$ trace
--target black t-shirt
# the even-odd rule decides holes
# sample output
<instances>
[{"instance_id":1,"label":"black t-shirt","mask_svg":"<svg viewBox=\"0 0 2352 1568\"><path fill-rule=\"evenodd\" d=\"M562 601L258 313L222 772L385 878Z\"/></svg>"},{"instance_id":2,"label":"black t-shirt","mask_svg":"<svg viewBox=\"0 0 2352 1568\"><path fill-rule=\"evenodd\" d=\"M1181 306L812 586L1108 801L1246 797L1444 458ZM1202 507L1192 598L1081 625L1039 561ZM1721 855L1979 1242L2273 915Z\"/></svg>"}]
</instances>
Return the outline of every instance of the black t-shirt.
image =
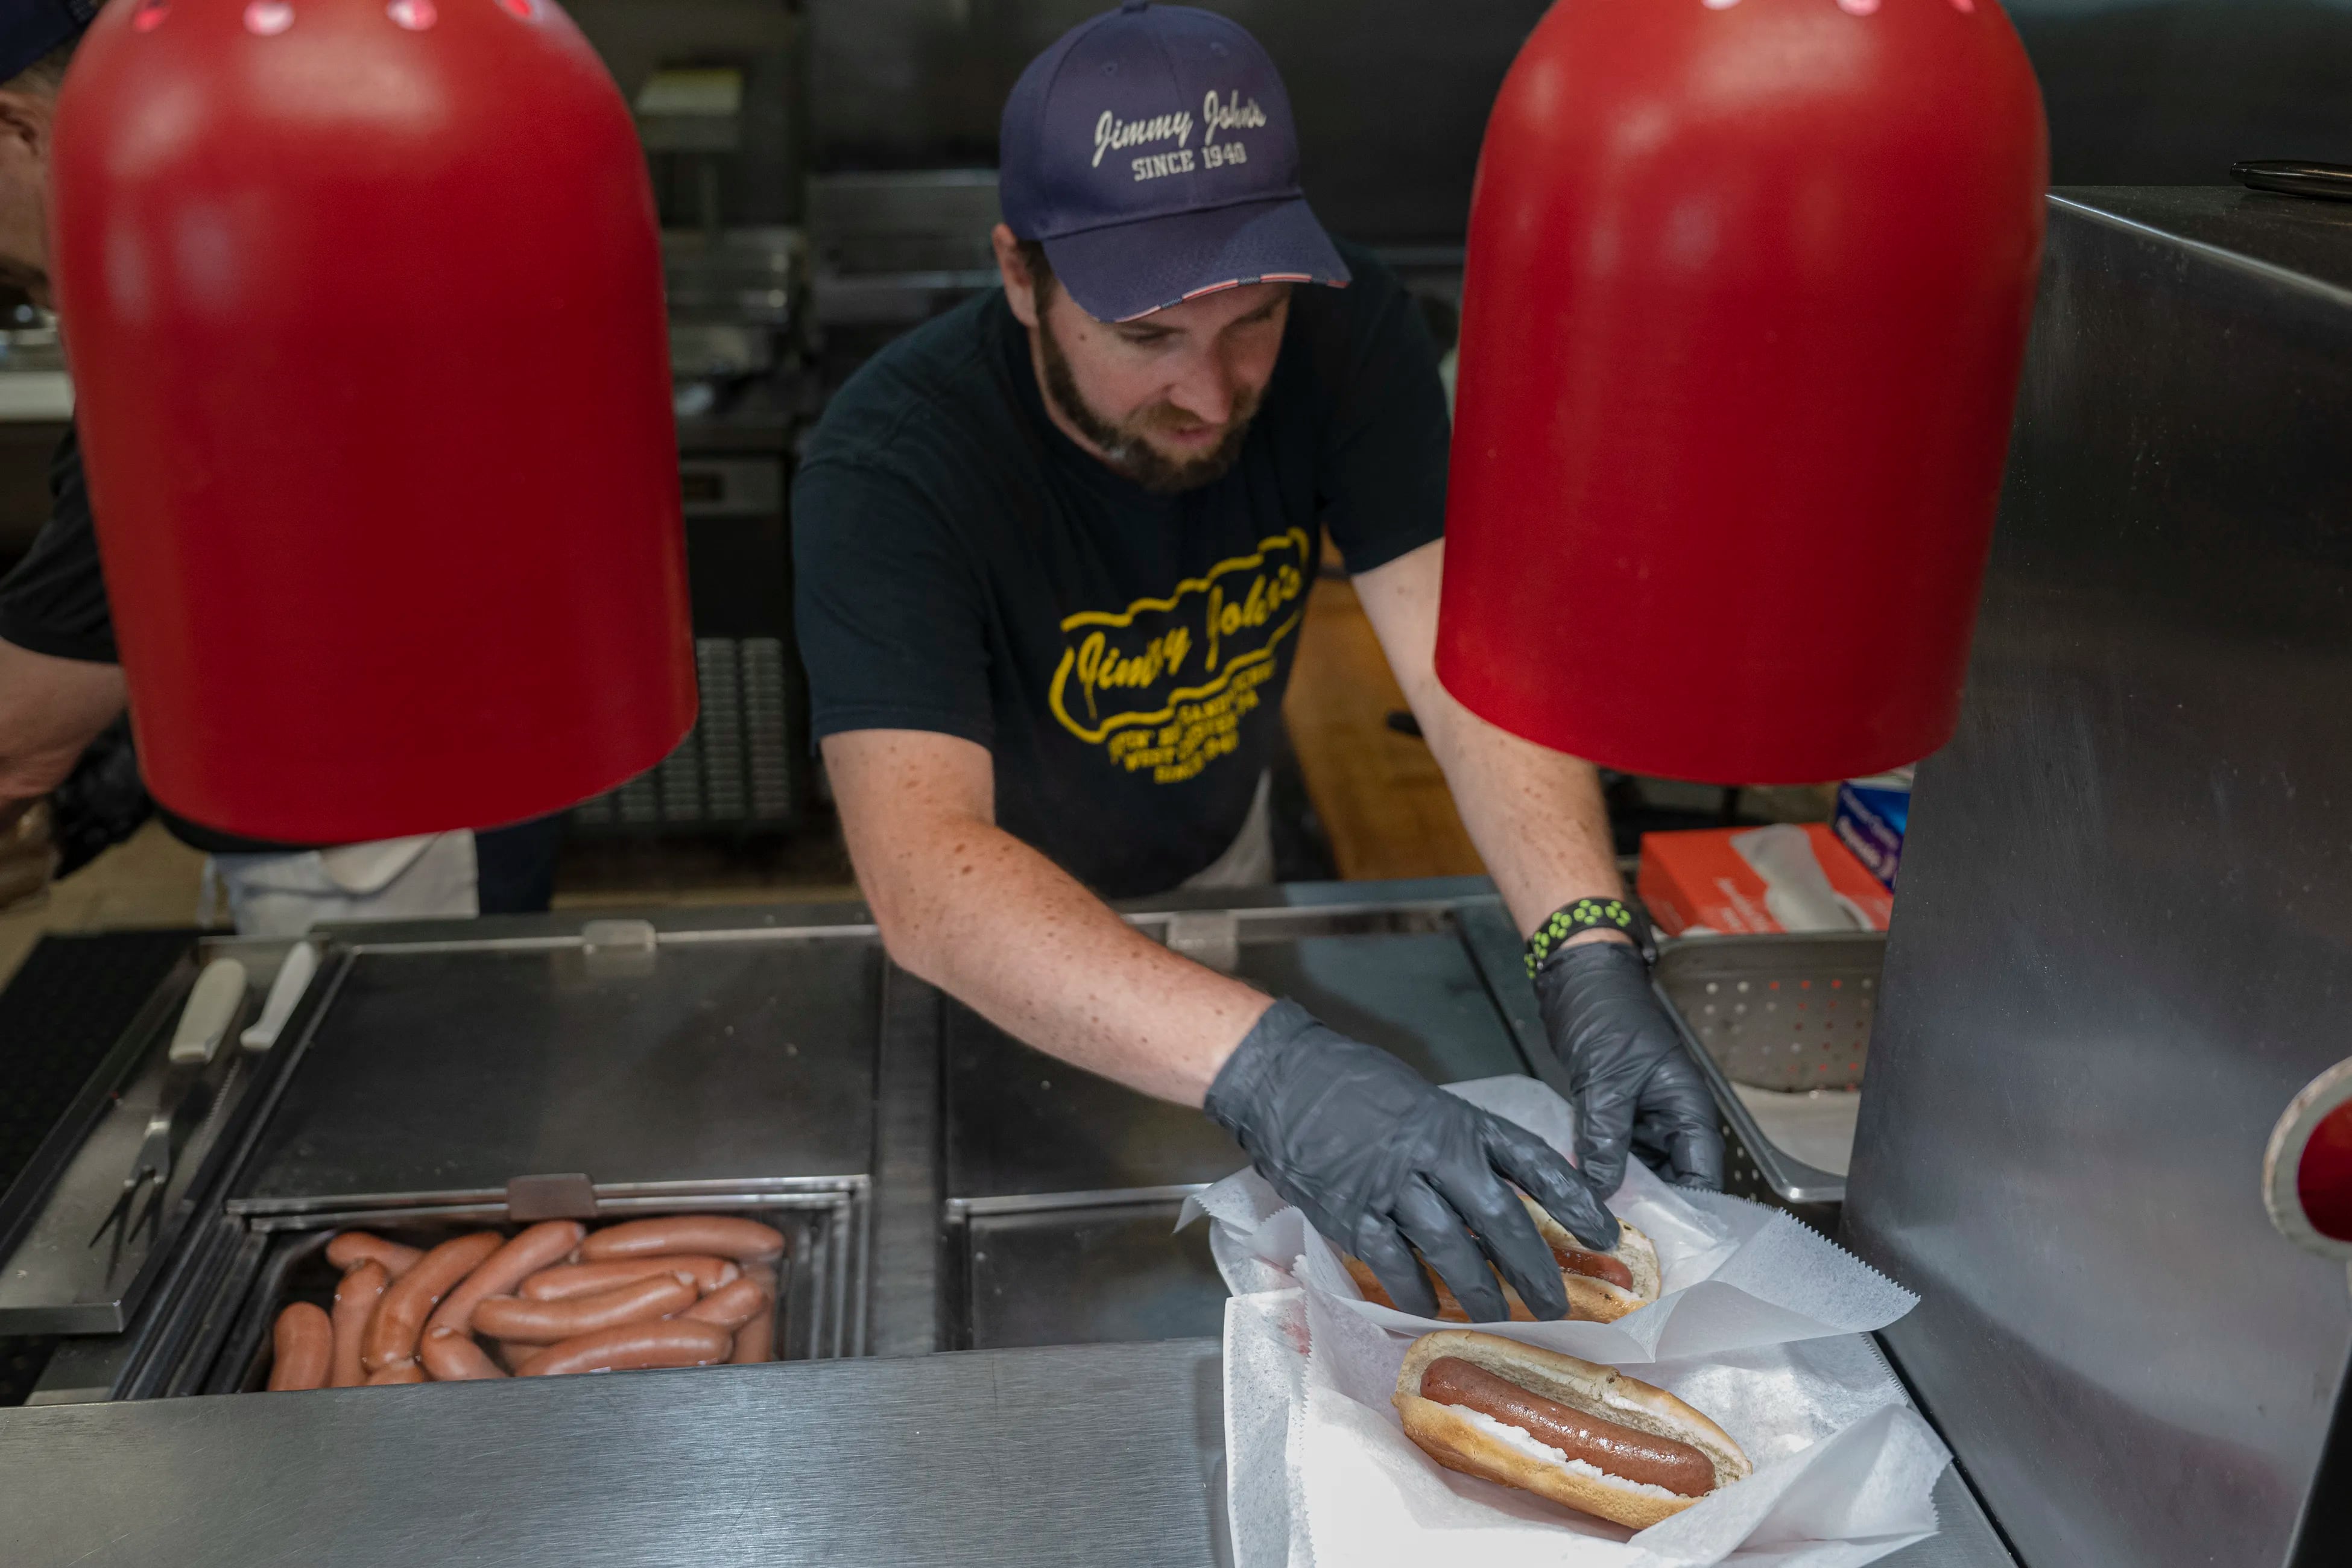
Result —
<instances>
[{"instance_id":1,"label":"black t-shirt","mask_svg":"<svg viewBox=\"0 0 2352 1568\"><path fill-rule=\"evenodd\" d=\"M0 639L32 652L89 662L119 662L77 436L70 427L57 451L50 468L51 513L26 556L0 583Z\"/></svg>"},{"instance_id":2,"label":"black t-shirt","mask_svg":"<svg viewBox=\"0 0 2352 1568\"><path fill-rule=\"evenodd\" d=\"M1353 285L1297 289L1279 358L1238 461L1216 482L1178 496L1152 495L1087 455L1049 421L1032 367L1026 336L999 291L983 295L898 340L863 367L830 403L795 479L793 507L798 636L810 679L815 736L873 728L950 733L991 748L1000 825L1108 897L1168 889L1216 859L1238 834L1270 755L1325 526L1353 573L1374 568L1442 535L1448 425L1434 348L1413 299L1368 252L1342 246Z\"/></svg>"}]
</instances>

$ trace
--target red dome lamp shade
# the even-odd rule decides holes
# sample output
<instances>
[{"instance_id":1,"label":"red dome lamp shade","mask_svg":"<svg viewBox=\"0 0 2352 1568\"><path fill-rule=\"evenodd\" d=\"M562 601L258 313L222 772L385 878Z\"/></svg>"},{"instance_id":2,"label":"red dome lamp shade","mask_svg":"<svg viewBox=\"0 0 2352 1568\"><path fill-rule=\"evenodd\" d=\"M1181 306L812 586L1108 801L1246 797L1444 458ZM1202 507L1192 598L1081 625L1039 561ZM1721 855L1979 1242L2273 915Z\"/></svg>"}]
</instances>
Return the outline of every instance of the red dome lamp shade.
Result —
<instances>
[{"instance_id":1,"label":"red dome lamp shade","mask_svg":"<svg viewBox=\"0 0 2352 1568\"><path fill-rule=\"evenodd\" d=\"M1470 221L1437 668L1446 687L1482 717L1539 743L1629 772L1728 784L1802 783L1866 774L1923 757L1953 731L2039 268L2048 142L2038 88L2012 26L1993 0L1558 0L1528 40L1502 88L1485 137Z\"/></svg>"},{"instance_id":2,"label":"red dome lamp shade","mask_svg":"<svg viewBox=\"0 0 2352 1568\"><path fill-rule=\"evenodd\" d=\"M337 843L514 821L577 803L657 763L692 725L696 699L657 226L634 122L605 68L551 0L120 0L91 26L60 95L53 155L52 262L105 573L143 765L154 795L197 824L276 841Z\"/></svg>"}]
</instances>

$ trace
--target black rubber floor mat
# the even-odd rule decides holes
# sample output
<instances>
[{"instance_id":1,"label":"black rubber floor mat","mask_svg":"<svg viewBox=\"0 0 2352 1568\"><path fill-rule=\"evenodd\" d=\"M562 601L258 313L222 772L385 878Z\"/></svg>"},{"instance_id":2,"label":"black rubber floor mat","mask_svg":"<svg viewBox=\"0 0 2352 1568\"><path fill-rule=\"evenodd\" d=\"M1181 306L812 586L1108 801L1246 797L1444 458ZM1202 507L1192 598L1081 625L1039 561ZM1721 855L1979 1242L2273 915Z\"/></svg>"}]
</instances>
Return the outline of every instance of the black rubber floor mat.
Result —
<instances>
[{"instance_id":1,"label":"black rubber floor mat","mask_svg":"<svg viewBox=\"0 0 2352 1568\"><path fill-rule=\"evenodd\" d=\"M0 1191L13 1182L71 1100L173 964L197 941L198 931L174 931L44 936L0 995Z\"/></svg>"},{"instance_id":2,"label":"black rubber floor mat","mask_svg":"<svg viewBox=\"0 0 2352 1568\"><path fill-rule=\"evenodd\" d=\"M0 1192L13 1183L98 1066L173 965L201 934L192 929L43 937L0 995ZM29 1393L56 1342L53 1339L0 1339L0 1405L20 1405Z\"/></svg>"}]
</instances>

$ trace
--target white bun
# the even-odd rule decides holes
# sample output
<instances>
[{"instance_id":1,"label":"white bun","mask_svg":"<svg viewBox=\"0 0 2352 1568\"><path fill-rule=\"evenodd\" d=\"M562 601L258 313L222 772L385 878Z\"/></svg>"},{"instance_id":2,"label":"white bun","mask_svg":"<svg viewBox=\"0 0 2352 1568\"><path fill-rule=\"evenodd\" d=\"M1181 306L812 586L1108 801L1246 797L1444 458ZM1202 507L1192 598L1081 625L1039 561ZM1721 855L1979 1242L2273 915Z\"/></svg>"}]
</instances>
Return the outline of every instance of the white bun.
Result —
<instances>
[{"instance_id":1,"label":"white bun","mask_svg":"<svg viewBox=\"0 0 2352 1568\"><path fill-rule=\"evenodd\" d=\"M1608 1281L1563 1269L1559 1275L1569 1300L1568 1321L1611 1322L1657 1300L1662 1278L1654 1247L1645 1234L1621 1220L1619 1245L1606 1255L1623 1264L1634 1283L1630 1290ZM1521 1199L1548 1246L1578 1252L1591 1252L1530 1198ZM1352 1256L1342 1255L1345 1267L1365 1300L1391 1308L1395 1304L1369 1266ZM1449 1288L1432 1270L1429 1275L1437 1300L1436 1321L1466 1323L1472 1320ZM1535 1317L1517 1291L1505 1281L1502 1285L1510 1321L1535 1321Z\"/></svg>"},{"instance_id":2,"label":"white bun","mask_svg":"<svg viewBox=\"0 0 2352 1568\"><path fill-rule=\"evenodd\" d=\"M1528 1491L1571 1509L1638 1530L1685 1510L1699 1500L1580 1471L1511 1447L1465 1419L1455 1408L1420 1396L1422 1374L1430 1363L1444 1357L1459 1358L1571 1408L1697 1448L1714 1467L1717 1489L1748 1477L1753 1467L1740 1447L1711 1419L1671 1394L1601 1364L1473 1331L1439 1331L1415 1341L1402 1363L1393 1400L1411 1439L1445 1468Z\"/></svg>"}]
</instances>

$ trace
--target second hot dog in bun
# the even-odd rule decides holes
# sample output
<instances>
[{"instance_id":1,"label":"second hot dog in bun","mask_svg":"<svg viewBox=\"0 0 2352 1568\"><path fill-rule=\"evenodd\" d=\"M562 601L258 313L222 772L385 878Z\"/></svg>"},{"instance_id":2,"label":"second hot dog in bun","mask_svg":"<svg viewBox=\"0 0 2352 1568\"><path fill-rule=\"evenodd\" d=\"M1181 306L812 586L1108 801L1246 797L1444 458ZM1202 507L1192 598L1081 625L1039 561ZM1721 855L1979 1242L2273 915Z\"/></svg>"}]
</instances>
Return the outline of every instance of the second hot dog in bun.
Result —
<instances>
[{"instance_id":1,"label":"second hot dog in bun","mask_svg":"<svg viewBox=\"0 0 2352 1568\"><path fill-rule=\"evenodd\" d=\"M1568 1321L1612 1321L1659 1299L1661 1274L1654 1247L1643 1232L1621 1220L1618 1247L1603 1254L1586 1247L1535 1202L1522 1194L1520 1199L1559 1267L1570 1306ZM1394 1303L1370 1268L1353 1256L1345 1256L1344 1266L1366 1300L1384 1307ZM1438 1302L1437 1320L1467 1323L1469 1317L1446 1284L1432 1271L1429 1276ZM1535 1316L1507 1281L1502 1286L1511 1321L1532 1321Z\"/></svg>"},{"instance_id":2,"label":"second hot dog in bun","mask_svg":"<svg viewBox=\"0 0 2352 1568\"><path fill-rule=\"evenodd\" d=\"M1671 1394L1601 1364L1476 1331L1440 1331L1415 1341L1402 1366L1393 1400L1410 1438L1445 1468L1536 1493L1556 1503L1634 1529L1645 1528L1688 1508L1707 1493L1748 1476L1753 1467L1740 1447L1714 1421Z\"/></svg>"}]
</instances>

